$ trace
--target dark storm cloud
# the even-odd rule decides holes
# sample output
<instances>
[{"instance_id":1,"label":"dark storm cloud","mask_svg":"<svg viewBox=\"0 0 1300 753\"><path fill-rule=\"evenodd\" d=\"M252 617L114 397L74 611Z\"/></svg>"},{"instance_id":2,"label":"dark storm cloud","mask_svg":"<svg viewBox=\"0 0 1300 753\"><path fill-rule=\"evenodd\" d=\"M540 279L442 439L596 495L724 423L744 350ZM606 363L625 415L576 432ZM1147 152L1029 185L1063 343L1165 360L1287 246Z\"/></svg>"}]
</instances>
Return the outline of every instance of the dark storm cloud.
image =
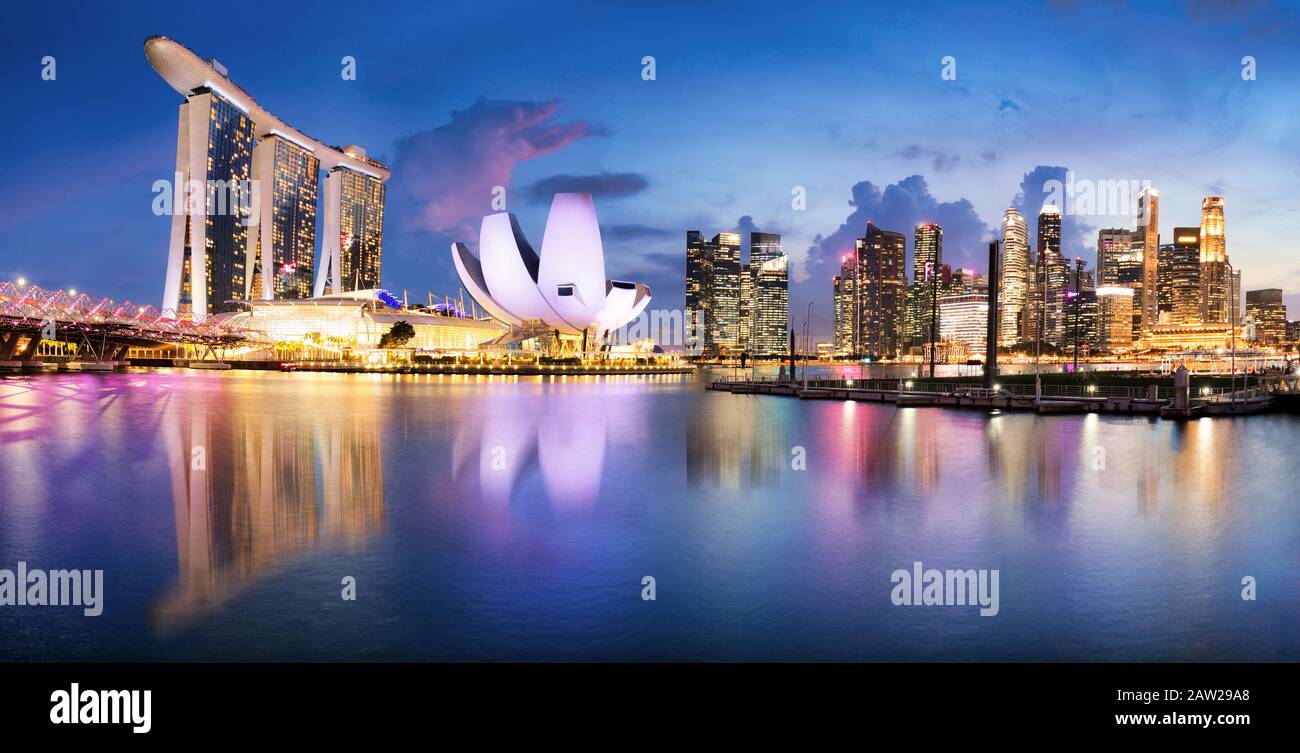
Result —
<instances>
[{"instance_id":1,"label":"dark storm cloud","mask_svg":"<svg viewBox=\"0 0 1300 753\"><path fill-rule=\"evenodd\" d=\"M592 195L594 199L608 199L629 197L644 191L648 186L647 178L637 173L604 173L590 175L556 175L541 179L523 189L523 194L527 200L533 203L548 203L556 193L587 193Z\"/></svg>"}]
</instances>

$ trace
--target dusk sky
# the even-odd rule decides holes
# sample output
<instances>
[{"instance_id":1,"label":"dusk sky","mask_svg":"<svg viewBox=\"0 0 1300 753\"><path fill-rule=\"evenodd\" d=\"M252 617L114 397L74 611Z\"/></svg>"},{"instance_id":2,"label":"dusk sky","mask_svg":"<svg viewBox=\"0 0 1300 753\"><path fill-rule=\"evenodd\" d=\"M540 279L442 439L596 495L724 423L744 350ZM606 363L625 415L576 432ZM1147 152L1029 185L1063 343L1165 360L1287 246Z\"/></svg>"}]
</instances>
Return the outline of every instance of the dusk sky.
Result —
<instances>
[{"instance_id":1,"label":"dusk sky","mask_svg":"<svg viewBox=\"0 0 1300 753\"><path fill-rule=\"evenodd\" d=\"M792 262L791 324L802 327L807 301L815 300L814 332L829 333L833 261L862 233L866 219L910 237L916 221L937 221L945 227L944 262L980 269L1005 207L1017 203L1033 222L1048 179L1148 181L1160 190L1162 243L1177 225L1197 225L1203 195L1225 195L1228 254L1244 275L1244 288L1282 287L1295 319L1300 310L1300 6L1240 0L1058 2L1017 3L743 3L340 3L332 10L273 3L227 6L219 19L212 4L132 3L69 11L37 3L16 4L5 21L2 139L8 146L8 167L0 176L0 276L156 304L161 302L170 218L153 216L151 184L173 174L179 96L149 67L142 50L145 37L164 34L226 65L231 77L279 117L328 144L360 144L391 167L385 233L383 282L390 290L457 294L448 244L463 239L475 250L478 224L499 184L530 239L539 248L551 193L558 190L591 191L602 224L609 276L651 284L657 309L682 307L685 230L758 229L781 233ZM1065 217L1066 252L1094 261L1097 228L1134 226L1131 213ZM356 58L357 80L342 80L340 58ZM41 80L42 57L56 58L57 79ZM956 58L956 80L941 79L944 56ZM1256 80L1242 80L1243 56L1256 60ZM794 187L806 189L806 211L791 208ZM655 80L642 80L644 56L655 57Z\"/></svg>"}]
</instances>

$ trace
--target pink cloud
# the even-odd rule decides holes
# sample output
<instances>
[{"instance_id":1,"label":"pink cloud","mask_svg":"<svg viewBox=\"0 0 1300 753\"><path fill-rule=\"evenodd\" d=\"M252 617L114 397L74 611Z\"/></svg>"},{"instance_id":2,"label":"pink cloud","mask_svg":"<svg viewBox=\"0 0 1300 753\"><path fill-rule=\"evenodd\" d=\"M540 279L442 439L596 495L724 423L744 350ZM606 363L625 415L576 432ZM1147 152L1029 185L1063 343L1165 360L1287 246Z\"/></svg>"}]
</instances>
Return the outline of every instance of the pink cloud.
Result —
<instances>
[{"instance_id":1,"label":"pink cloud","mask_svg":"<svg viewBox=\"0 0 1300 753\"><path fill-rule=\"evenodd\" d=\"M399 219L408 229L444 233L455 231L470 236L474 235L479 217L491 211L492 190L496 186L508 186L518 163L556 152L583 138L605 135L602 130L586 121L554 122L560 101L536 102L501 101L481 99L466 109L452 112L450 123L417 133L398 141L391 188L398 200Z\"/></svg>"}]
</instances>

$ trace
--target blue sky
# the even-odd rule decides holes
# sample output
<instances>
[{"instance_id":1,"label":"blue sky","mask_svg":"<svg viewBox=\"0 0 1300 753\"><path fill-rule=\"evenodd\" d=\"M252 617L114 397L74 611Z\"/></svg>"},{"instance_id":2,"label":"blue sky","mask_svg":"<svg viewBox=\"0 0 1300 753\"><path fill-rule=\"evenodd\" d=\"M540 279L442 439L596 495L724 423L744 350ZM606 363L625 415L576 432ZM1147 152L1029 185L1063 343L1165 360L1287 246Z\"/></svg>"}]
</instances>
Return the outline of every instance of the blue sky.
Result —
<instances>
[{"instance_id":1,"label":"blue sky","mask_svg":"<svg viewBox=\"0 0 1300 753\"><path fill-rule=\"evenodd\" d=\"M829 330L831 262L867 219L910 235L912 223L929 219L946 225L945 261L984 269L984 246L1008 205L1040 206L1042 180L1072 171L1076 179L1149 181L1160 190L1162 239L1177 225L1197 225L1202 195L1225 195L1229 252L1250 287L1283 287L1297 317L1300 297L1300 6L1252 1L945 3L374 3L313 10L271 3L247 8L244 21L215 20L211 4L147 3L89 8L53 3L16 5L4 26L1 133L10 164L0 176L0 275L156 304L162 293L168 219L151 214L151 184L173 171L178 95L151 70L142 53L145 37L162 33L226 64L232 78L283 118L327 143L360 143L391 166L383 280L390 289L456 294L448 243L474 239L494 185L506 185L508 205L539 246L551 189L588 188L595 194L613 276L648 281L661 308L682 306L684 231L748 228L780 232L795 263L791 313L801 321L807 301L816 300L815 330ZM1066 216L1067 250L1091 260L1098 227L1133 226L1132 217ZM357 81L339 76L343 55L357 58ZM57 80L42 81L40 60L56 57ZM943 57L955 57L957 80L941 79ZM641 59L655 56L656 80L643 81ZM1256 59L1257 79L1243 81L1241 58ZM806 211L791 208L791 189L806 189Z\"/></svg>"}]
</instances>

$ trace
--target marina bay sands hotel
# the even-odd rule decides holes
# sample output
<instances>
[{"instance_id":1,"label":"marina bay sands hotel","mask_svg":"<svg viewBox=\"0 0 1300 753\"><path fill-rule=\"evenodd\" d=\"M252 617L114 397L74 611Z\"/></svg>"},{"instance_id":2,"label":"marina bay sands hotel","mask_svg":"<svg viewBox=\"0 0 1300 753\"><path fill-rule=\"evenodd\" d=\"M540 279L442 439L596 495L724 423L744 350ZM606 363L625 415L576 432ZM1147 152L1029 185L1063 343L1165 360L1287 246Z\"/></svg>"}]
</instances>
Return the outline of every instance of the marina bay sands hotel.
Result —
<instances>
[{"instance_id":1,"label":"marina bay sands hotel","mask_svg":"<svg viewBox=\"0 0 1300 753\"><path fill-rule=\"evenodd\" d=\"M182 187L202 194L195 200L174 203L162 308L182 318L202 319L250 299L290 299L374 288L380 285L385 187L390 171L358 146L334 147L312 138L270 113L230 79L220 62L206 59L167 37L150 37L143 46L149 63L184 99L179 108L175 194L181 198ZM323 240L316 255L317 212L323 213ZM318 193L321 169L325 170L323 203ZM230 200L224 191L233 191L237 200Z\"/></svg>"}]
</instances>

